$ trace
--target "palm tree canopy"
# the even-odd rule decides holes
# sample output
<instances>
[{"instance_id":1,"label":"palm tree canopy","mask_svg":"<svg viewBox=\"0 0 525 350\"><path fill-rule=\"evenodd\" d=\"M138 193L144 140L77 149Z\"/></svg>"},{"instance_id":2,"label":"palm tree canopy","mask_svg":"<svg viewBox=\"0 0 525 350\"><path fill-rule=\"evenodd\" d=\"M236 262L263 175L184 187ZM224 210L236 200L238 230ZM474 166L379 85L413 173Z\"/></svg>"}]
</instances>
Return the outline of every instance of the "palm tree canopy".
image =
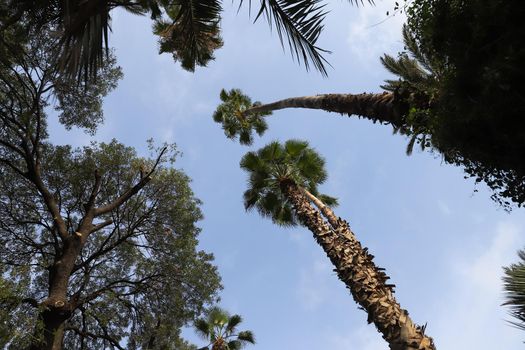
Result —
<instances>
[{"instance_id":1,"label":"palm tree canopy","mask_svg":"<svg viewBox=\"0 0 525 350\"><path fill-rule=\"evenodd\" d=\"M284 145L275 141L255 152L248 152L242 159L240 163L241 168L249 173L248 188L244 193L244 205L247 210L256 209L262 216L271 218L274 223L285 226L293 226L299 223L290 203L281 191L282 184L290 181L307 190L316 196L327 205L332 206L337 204L336 198L318 193L318 186L326 180L327 174L324 166L325 160L309 146L307 141L289 140Z\"/></svg>"},{"instance_id":2,"label":"palm tree canopy","mask_svg":"<svg viewBox=\"0 0 525 350\"><path fill-rule=\"evenodd\" d=\"M510 314L519 321L510 323L525 331L525 250L521 250L517 253L521 261L508 267L504 267L504 272L505 274L503 278L505 295L506 302L502 305L508 305L510 308Z\"/></svg>"},{"instance_id":3,"label":"palm tree canopy","mask_svg":"<svg viewBox=\"0 0 525 350\"><path fill-rule=\"evenodd\" d=\"M242 322L242 318L239 314L231 315L228 312L218 306L212 308L207 312L206 317L197 319L194 324L195 330L198 335L210 343L206 346L199 349L200 350L208 350L210 346L214 349L221 350L236 350L240 349L249 343L251 344L255 344L255 337L251 331L238 331L237 326Z\"/></svg>"},{"instance_id":4,"label":"palm tree canopy","mask_svg":"<svg viewBox=\"0 0 525 350\"><path fill-rule=\"evenodd\" d=\"M255 131L261 137L268 127L264 117L270 115L272 112L262 113L251 113L247 116L242 115L244 111L256 105L260 105L260 102L252 103L251 99L239 89L233 89L229 91L222 89L220 93L220 98L222 102L217 108L213 115L213 120L222 125L225 135L229 138L234 140L238 138L240 143L246 145L251 145L253 142L253 134Z\"/></svg>"}]
</instances>

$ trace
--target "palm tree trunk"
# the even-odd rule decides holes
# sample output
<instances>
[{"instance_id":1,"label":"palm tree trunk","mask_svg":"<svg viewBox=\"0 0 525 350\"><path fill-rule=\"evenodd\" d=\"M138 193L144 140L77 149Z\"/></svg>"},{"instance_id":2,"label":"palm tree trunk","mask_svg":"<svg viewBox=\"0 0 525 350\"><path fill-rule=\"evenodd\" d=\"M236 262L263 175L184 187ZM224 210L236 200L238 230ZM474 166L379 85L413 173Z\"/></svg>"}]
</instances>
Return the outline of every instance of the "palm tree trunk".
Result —
<instances>
[{"instance_id":1,"label":"palm tree trunk","mask_svg":"<svg viewBox=\"0 0 525 350\"><path fill-rule=\"evenodd\" d=\"M321 109L327 111L350 115L357 115L372 120L391 124L399 127L402 123L402 118L406 113L408 109L407 105L397 100L392 92L384 92L374 94L370 93L356 94L324 94L320 95L289 98L271 103L252 107L244 111L242 115L246 116L251 113L262 112L269 112L281 109L294 108Z\"/></svg>"},{"instance_id":2,"label":"palm tree trunk","mask_svg":"<svg viewBox=\"0 0 525 350\"><path fill-rule=\"evenodd\" d=\"M368 314L368 323L373 322L383 337L388 343L391 350L436 350L432 339L424 334L424 327L417 326L413 323L406 310L402 309L394 296L394 285L385 283L389 278L382 270L374 264L372 255L368 253L367 248L363 248L350 229L348 223L340 218L331 225L323 219L320 212L311 205L305 191L292 182L288 181L281 183L281 190L290 201L299 219L314 235L317 242L321 245L335 267L340 280L344 282L355 300ZM331 222L335 216L328 207L324 206L324 211L331 214Z\"/></svg>"}]
</instances>

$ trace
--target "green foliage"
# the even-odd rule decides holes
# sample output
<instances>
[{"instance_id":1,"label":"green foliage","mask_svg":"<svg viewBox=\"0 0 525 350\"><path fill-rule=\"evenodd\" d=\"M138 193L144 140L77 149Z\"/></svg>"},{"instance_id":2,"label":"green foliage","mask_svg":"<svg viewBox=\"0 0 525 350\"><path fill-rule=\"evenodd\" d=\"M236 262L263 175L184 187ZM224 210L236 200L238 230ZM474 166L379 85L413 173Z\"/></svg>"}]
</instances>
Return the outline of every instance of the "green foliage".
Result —
<instances>
[{"instance_id":1,"label":"green foliage","mask_svg":"<svg viewBox=\"0 0 525 350\"><path fill-rule=\"evenodd\" d=\"M275 25L280 41L284 46L284 36L288 39L289 48L293 56L297 58L298 62L304 61L307 71L309 68L309 60L311 60L314 67L324 75L327 75L325 66L326 60L323 58L321 53L326 51L319 48L315 44L323 28L322 22L326 14L320 0L261 0L261 6L256 17L255 22L264 13L270 26Z\"/></svg>"},{"instance_id":2,"label":"green foliage","mask_svg":"<svg viewBox=\"0 0 525 350\"><path fill-rule=\"evenodd\" d=\"M111 11L116 8L121 8L135 15L150 15L154 23L153 31L159 38L160 53L171 53L176 61L180 61L183 68L193 72L197 66L204 66L214 58L213 52L223 45L220 33L220 16L222 9L220 0L180 0L176 1L160 0L116 0L110 1L88 0L54 0L50 1L30 0L4 0L0 5L0 33L4 36L17 22L23 22L25 29L33 28L37 31L41 26L52 26L61 36L57 58L62 70L70 78L87 80L95 77L109 55L108 39L111 21ZM287 38L291 53L300 62L304 62L307 69L312 65L323 74L327 74L325 67L326 62L322 55L325 51L315 45L323 28L322 22L326 13L320 0L262 0L256 19L264 14L272 28L274 24L282 45ZM243 4L241 0L239 6Z\"/></svg>"},{"instance_id":3,"label":"green foliage","mask_svg":"<svg viewBox=\"0 0 525 350\"><path fill-rule=\"evenodd\" d=\"M220 30L219 25L220 19L221 5L220 1L214 0L185 0L168 4L164 9L170 20L161 18L156 21L153 30L155 34L159 36L160 53L171 53L176 61L180 61L183 68L189 71L194 72L196 65L206 66L209 61L214 59L213 52L222 46L223 42L220 36Z\"/></svg>"},{"instance_id":4,"label":"green foliage","mask_svg":"<svg viewBox=\"0 0 525 350\"><path fill-rule=\"evenodd\" d=\"M115 203L133 188L137 190L128 199L93 220L93 227L81 249L68 281L66 302L73 307L65 322L65 349L87 348L170 349L190 346L180 339L180 328L199 314L207 303L215 302L220 285L220 278L211 255L197 249L199 229L196 225L202 217L199 200L194 197L187 175L171 166L177 154L175 149L157 159L139 157L134 150L115 141L74 149L69 146L54 146L47 141L46 106L61 111L60 120L67 127L80 126L92 132L101 119L102 98L115 85L120 73L113 65L101 71L96 81L79 85L61 74L56 65L56 40L50 27L42 27L20 43L6 42L0 47L8 53L0 62L0 195L0 342L12 348L24 348L42 333L42 304L49 295L53 267L57 265L87 214L90 200L97 209ZM56 221L60 216L65 226L65 238L59 234ZM51 202L56 203L56 214Z\"/></svg>"},{"instance_id":5,"label":"green foliage","mask_svg":"<svg viewBox=\"0 0 525 350\"><path fill-rule=\"evenodd\" d=\"M240 143L246 145L251 145L253 141L253 134L254 130L260 136L267 130L267 124L264 117L270 115L272 112L262 113L250 113L244 116L243 112L252 107L261 104L258 102L252 103L250 98L238 89L233 89L229 91L222 89L220 93L220 98L222 102L217 108L213 115L213 121L221 124L225 134L228 138L233 139L239 138Z\"/></svg>"},{"instance_id":6,"label":"green foliage","mask_svg":"<svg viewBox=\"0 0 525 350\"><path fill-rule=\"evenodd\" d=\"M429 126L432 146L442 154L446 162L463 166L468 177L474 177L477 183L483 181L494 191L493 199L509 209L512 204L520 206L525 203L525 123L523 117L525 111L523 99L525 92L523 81L525 73L521 66L525 60L525 48L522 41L525 36L525 24L522 19L525 13L521 2L516 0L508 1L500 0L488 2L480 0L467 1L457 0L414 0L408 9L408 25L416 43L418 56L432 58L432 67L439 83L437 92L433 97L431 118L423 123Z\"/></svg>"},{"instance_id":7,"label":"green foliage","mask_svg":"<svg viewBox=\"0 0 525 350\"><path fill-rule=\"evenodd\" d=\"M186 175L175 169L161 167L147 187L103 220L111 218L114 222L107 227L91 234L79 258L81 262L70 278L69 287L71 295L76 293L87 301L67 321L66 328L73 330L66 333L65 342L68 348L80 348L81 342L90 348L103 348L112 343L101 337L105 334L121 344L128 338L128 349L141 349L154 335L158 347L175 342L180 335L180 328L200 312L204 303L214 301L221 282L216 269L211 263L213 256L197 250L197 236L200 231L195 224L202 216ZM108 204L138 181L141 168L151 168L154 161L137 157L133 149L113 141L109 144L94 145L76 150L67 147L46 145L43 153L45 174L44 180L58 196L72 236L83 214L83 203L87 203L93 183L93 175L96 169L100 169L103 182L97 201L100 206ZM0 225L6 229L0 230L0 261L10 273L13 266L31 264L31 287L21 292L20 296L38 301L45 297L47 289L47 268L60 252L53 244L52 219L46 211L37 192L12 172L5 172L0 192L3 196L0 211L2 217ZM80 338L75 330L88 329L98 337ZM22 317L31 311L21 307L11 312L11 317ZM30 329L18 329L18 334L31 334Z\"/></svg>"},{"instance_id":8,"label":"green foliage","mask_svg":"<svg viewBox=\"0 0 525 350\"><path fill-rule=\"evenodd\" d=\"M292 181L322 199L327 205L332 206L337 204L336 198L318 194L318 186L326 180L327 174L324 168L324 160L310 147L306 141L289 140L283 145L278 142L273 142L255 152L248 152L242 159L240 163L241 168L249 173L248 188L244 194L244 205L247 210L256 209L262 216L271 218L273 222L283 226L292 225L297 225L298 221L290 203L281 191L282 184L288 181Z\"/></svg>"},{"instance_id":9,"label":"green foliage","mask_svg":"<svg viewBox=\"0 0 525 350\"><path fill-rule=\"evenodd\" d=\"M502 305L508 305L510 308L510 314L519 321L510 323L523 330L525 330L525 251L521 249L518 253L520 260L519 262L508 267L504 267L505 274L503 278L505 295L506 302Z\"/></svg>"},{"instance_id":10,"label":"green foliage","mask_svg":"<svg viewBox=\"0 0 525 350\"><path fill-rule=\"evenodd\" d=\"M242 321L242 317L236 314L231 316L226 310L216 306L209 309L206 313L206 317L197 319L194 324L194 328L196 332L200 337L209 342L207 346L201 348L198 350L211 350L239 350L248 344L255 344L255 337L251 331L238 331L237 327Z\"/></svg>"}]
</instances>

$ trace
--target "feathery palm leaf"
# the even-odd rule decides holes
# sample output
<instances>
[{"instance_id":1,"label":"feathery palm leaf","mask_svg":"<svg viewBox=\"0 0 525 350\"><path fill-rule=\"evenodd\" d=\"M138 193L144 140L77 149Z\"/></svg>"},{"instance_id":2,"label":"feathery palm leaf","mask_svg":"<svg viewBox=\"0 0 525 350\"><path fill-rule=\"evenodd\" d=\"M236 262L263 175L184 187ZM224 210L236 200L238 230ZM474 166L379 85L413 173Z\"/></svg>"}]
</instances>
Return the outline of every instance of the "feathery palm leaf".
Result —
<instances>
[{"instance_id":1,"label":"feathery palm leaf","mask_svg":"<svg viewBox=\"0 0 525 350\"><path fill-rule=\"evenodd\" d=\"M503 305L509 305L510 309L510 314L519 321L510 323L523 330L525 330L525 250L520 250L518 254L521 261L516 264L513 264L509 267L504 268L505 275L503 278L506 301Z\"/></svg>"},{"instance_id":2,"label":"feathery palm leaf","mask_svg":"<svg viewBox=\"0 0 525 350\"><path fill-rule=\"evenodd\" d=\"M329 52L316 46L315 44L323 28L323 22L326 12L320 0L261 0L261 6L257 15L255 21L264 13L265 16L270 26L275 25L281 43L284 48L284 37L286 37L290 51L299 63L303 62L307 70L309 69L311 64L324 75L327 75L325 65L326 61L322 54Z\"/></svg>"},{"instance_id":3,"label":"feathery palm leaf","mask_svg":"<svg viewBox=\"0 0 525 350\"><path fill-rule=\"evenodd\" d=\"M242 159L240 163L241 168L249 173L248 188L244 194L244 205L247 210L256 209L262 216L270 218L274 223L285 226L299 224L290 204L281 191L281 185L287 181L292 181L301 187L306 189L323 200L328 205L336 205L337 201L335 198L319 194L317 186L326 180L327 174L324 168L324 160L310 147L306 141L290 140L283 145L278 142L273 142L255 152L248 152Z\"/></svg>"},{"instance_id":4,"label":"feathery palm leaf","mask_svg":"<svg viewBox=\"0 0 525 350\"><path fill-rule=\"evenodd\" d=\"M252 144L254 131L260 136L267 130L267 124L263 117L272 113L252 113L246 117L242 113L247 109L260 104L259 102L252 103L250 98L238 89L232 89L229 92L223 89L220 94L220 98L222 102L217 108L213 115L214 121L221 124L225 134L228 138L233 139L239 138L239 143L246 145Z\"/></svg>"},{"instance_id":5,"label":"feathery palm leaf","mask_svg":"<svg viewBox=\"0 0 525 350\"><path fill-rule=\"evenodd\" d=\"M417 90L424 91L435 85L436 71L428 58L420 51L415 38L410 32L409 28L405 24L402 31L404 44L408 52L402 53L396 58L386 54L380 59L385 68L392 73L398 76L400 80L386 80L386 84L380 87L388 91L393 91L399 88L403 83L407 83Z\"/></svg>"}]
</instances>

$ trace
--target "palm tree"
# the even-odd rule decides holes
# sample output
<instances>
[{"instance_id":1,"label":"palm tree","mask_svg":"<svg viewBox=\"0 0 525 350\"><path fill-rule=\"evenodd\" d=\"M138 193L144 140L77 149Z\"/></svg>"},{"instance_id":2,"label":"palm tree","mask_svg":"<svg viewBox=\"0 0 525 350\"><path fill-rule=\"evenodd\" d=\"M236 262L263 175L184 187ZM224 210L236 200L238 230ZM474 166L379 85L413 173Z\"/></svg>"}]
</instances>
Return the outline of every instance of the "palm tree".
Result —
<instances>
[{"instance_id":1,"label":"palm tree","mask_svg":"<svg viewBox=\"0 0 525 350\"><path fill-rule=\"evenodd\" d=\"M194 325L196 331L201 337L209 342L209 344L198 350L209 350L211 345L211 350L236 350L240 349L249 343L251 344L255 344L255 339L253 333L250 331L238 331L237 327L242 321L242 317L236 314L231 316L224 310L219 307L212 307L207 313L206 318L197 319Z\"/></svg>"},{"instance_id":2,"label":"palm tree","mask_svg":"<svg viewBox=\"0 0 525 350\"><path fill-rule=\"evenodd\" d=\"M383 65L391 72L398 76L400 80L389 80L381 87L386 91L378 93L344 94L326 94L288 98L267 104L255 103L239 89L233 89L229 91L222 90L220 94L221 103L216 110L213 116L214 121L221 124L227 137L234 139L238 137L241 144L251 144L253 140L253 131L262 136L267 127L264 117L271 115L272 111L290 108L320 109L326 111L342 114L360 116L375 122L390 124L398 131L413 136L407 153L410 153L414 142L424 138L429 132L428 121L420 116L409 115L409 110L415 107L421 111L427 110L431 106L437 85L440 70L419 50L417 43L406 25L403 29L404 44L408 51L397 58L386 55L381 58ZM412 120L418 118L424 120Z\"/></svg>"},{"instance_id":3,"label":"palm tree","mask_svg":"<svg viewBox=\"0 0 525 350\"><path fill-rule=\"evenodd\" d=\"M244 192L244 201L246 209L256 209L262 216L271 218L278 225L304 225L313 233L316 240L322 247L335 267L339 278L350 291L354 299L368 314L369 323L373 322L392 350L407 350L411 349L430 350L435 349L432 339L424 334L425 327L416 326L407 313L394 298L394 285L386 283L389 278L382 269L374 264L372 255L368 253L367 248L363 248L346 221L336 216L329 206L336 204L335 198L318 193L318 186L326 180L327 174L324 168L324 160L304 141L289 140L283 145L277 142L273 142L256 152L249 152L241 159L240 167L249 173L248 189Z\"/></svg>"},{"instance_id":4,"label":"palm tree","mask_svg":"<svg viewBox=\"0 0 525 350\"><path fill-rule=\"evenodd\" d=\"M521 250L517 252L521 261L508 267L504 267L505 276L503 278L506 301L503 305L509 305L511 310L509 313L519 321L510 323L523 330L525 330L525 250Z\"/></svg>"}]
</instances>

